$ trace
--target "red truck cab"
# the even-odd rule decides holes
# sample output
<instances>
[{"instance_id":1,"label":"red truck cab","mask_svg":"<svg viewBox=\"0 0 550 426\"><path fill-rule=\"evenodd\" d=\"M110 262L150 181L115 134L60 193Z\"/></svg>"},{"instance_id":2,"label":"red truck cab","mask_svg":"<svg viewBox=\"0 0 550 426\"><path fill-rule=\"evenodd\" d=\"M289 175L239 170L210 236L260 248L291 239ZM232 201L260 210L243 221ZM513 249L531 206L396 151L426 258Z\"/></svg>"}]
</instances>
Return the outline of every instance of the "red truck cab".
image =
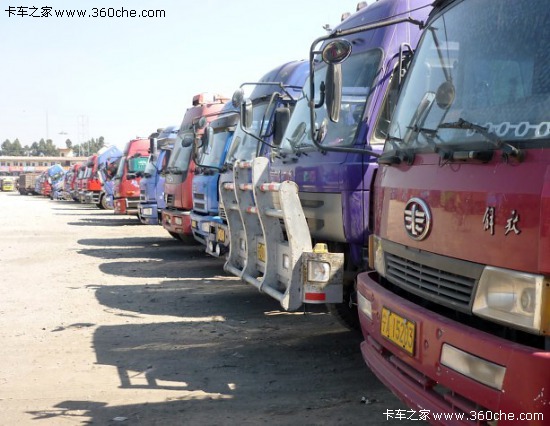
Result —
<instances>
[{"instance_id":1,"label":"red truck cab","mask_svg":"<svg viewBox=\"0 0 550 426\"><path fill-rule=\"evenodd\" d=\"M86 180L85 176L87 168L87 161L83 161L85 162L80 163L77 174L75 182L75 197L76 197L75 201L84 202L84 194L85 190Z\"/></svg>"},{"instance_id":2,"label":"red truck cab","mask_svg":"<svg viewBox=\"0 0 550 426\"><path fill-rule=\"evenodd\" d=\"M165 197L166 205L162 212L162 224L172 237L194 241L191 225L190 215L193 208L192 189L192 182L195 168L195 164L192 158L195 140L201 137L207 124L218 117L218 114L229 99L222 96L203 93L193 97L193 106L186 111L179 130L179 138L175 143L174 149L170 158L165 179Z\"/></svg>"},{"instance_id":3,"label":"red truck cab","mask_svg":"<svg viewBox=\"0 0 550 426\"><path fill-rule=\"evenodd\" d=\"M471 0L437 0L403 85L390 126L375 185L375 234L369 245L371 264L375 270L358 276L358 306L364 341L361 346L363 357L373 372L411 408L433 424L512 424L547 425L550 421L550 107L550 58L547 45L550 14L546 0L482 2Z\"/></svg>"},{"instance_id":4,"label":"red truck cab","mask_svg":"<svg viewBox=\"0 0 550 426\"><path fill-rule=\"evenodd\" d=\"M98 178L98 155L94 154L87 159L86 166L86 170L84 176L85 181L83 185L83 202L87 204L99 204L99 195L101 191L102 187L100 180Z\"/></svg>"},{"instance_id":5,"label":"red truck cab","mask_svg":"<svg viewBox=\"0 0 550 426\"><path fill-rule=\"evenodd\" d=\"M114 214L121 215L138 215L138 209L140 190L139 185L140 177L140 173L144 171L147 161L149 153L149 139L145 138L137 138L128 142L125 148L116 174L114 180Z\"/></svg>"}]
</instances>

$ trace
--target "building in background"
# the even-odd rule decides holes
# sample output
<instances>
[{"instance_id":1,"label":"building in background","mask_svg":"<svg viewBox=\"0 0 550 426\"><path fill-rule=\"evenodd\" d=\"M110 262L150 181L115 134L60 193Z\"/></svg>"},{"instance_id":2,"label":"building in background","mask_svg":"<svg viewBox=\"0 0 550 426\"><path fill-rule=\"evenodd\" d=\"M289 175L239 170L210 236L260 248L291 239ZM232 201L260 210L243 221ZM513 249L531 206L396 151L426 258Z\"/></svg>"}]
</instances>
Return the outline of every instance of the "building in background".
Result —
<instances>
[{"instance_id":1,"label":"building in background","mask_svg":"<svg viewBox=\"0 0 550 426\"><path fill-rule=\"evenodd\" d=\"M80 163L87 160L87 157L78 157L72 156L72 151L64 150L68 152L63 152L64 156L0 156L0 176L17 176L21 173L26 172L42 172L46 170L51 166L59 163L64 169L68 170L73 164Z\"/></svg>"}]
</instances>

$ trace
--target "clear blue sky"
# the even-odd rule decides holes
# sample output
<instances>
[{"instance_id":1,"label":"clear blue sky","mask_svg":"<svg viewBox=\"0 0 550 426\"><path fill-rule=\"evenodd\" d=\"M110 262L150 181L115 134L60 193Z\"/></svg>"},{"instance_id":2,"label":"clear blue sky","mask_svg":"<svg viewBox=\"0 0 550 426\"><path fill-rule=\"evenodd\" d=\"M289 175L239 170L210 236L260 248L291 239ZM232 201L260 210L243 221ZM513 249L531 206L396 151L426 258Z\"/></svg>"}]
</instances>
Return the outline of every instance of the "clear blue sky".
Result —
<instances>
[{"instance_id":1,"label":"clear blue sky","mask_svg":"<svg viewBox=\"0 0 550 426\"><path fill-rule=\"evenodd\" d=\"M0 141L19 139L24 146L47 136L59 147L65 147L66 137L78 144L79 139L104 136L107 143L123 147L128 140L136 136L146 136L159 127L179 124L194 95L201 92L223 93L229 96L243 82L256 80L273 68L288 61L307 58L311 41L325 33L323 24L337 25L343 12L355 10L357 1L311 0L167 0L153 1L85 0L75 1L53 0L0 0ZM39 16L44 8L85 10L92 14L92 7L134 10L153 9L166 11L164 18L87 18L10 16L6 10L10 7L26 6L25 12Z\"/></svg>"}]
</instances>

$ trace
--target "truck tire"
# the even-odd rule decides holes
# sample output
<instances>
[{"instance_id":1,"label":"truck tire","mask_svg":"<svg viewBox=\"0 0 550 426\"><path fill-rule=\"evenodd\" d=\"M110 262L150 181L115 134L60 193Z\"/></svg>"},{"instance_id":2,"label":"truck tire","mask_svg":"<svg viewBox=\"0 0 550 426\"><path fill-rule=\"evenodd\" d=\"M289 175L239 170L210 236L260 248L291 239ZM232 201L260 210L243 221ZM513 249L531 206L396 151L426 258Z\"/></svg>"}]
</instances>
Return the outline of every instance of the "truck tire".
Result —
<instances>
[{"instance_id":1,"label":"truck tire","mask_svg":"<svg viewBox=\"0 0 550 426\"><path fill-rule=\"evenodd\" d=\"M101 194L100 199L100 201L95 205L100 209L105 210L109 208L107 207L106 202L106 198L104 194Z\"/></svg>"}]
</instances>

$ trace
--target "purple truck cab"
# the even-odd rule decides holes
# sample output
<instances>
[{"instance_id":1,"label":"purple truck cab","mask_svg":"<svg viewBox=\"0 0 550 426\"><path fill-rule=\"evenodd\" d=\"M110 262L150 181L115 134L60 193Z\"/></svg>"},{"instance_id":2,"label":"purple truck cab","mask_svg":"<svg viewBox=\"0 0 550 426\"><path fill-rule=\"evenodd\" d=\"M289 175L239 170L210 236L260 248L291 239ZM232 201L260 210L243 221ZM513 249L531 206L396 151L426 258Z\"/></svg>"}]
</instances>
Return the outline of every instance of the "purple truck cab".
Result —
<instances>
[{"instance_id":1,"label":"purple truck cab","mask_svg":"<svg viewBox=\"0 0 550 426\"><path fill-rule=\"evenodd\" d=\"M330 310L348 326L358 327L354 279L357 272L366 269L366 248L372 228L372 216L371 212L373 184L377 169L376 158L382 151L403 68L420 36L419 22L426 19L431 8L428 0L405 1L381 0L363 8L343 21L331 34L315 40L310 53L311 75L305 86L304 95L298 102L292 114L282 142L270 166L270 179L276 182L292 181L298 184L300 201L313 241L326 243L330 252L344 253L345 265L343 277L342 303L329 303ZM321 52L332 42L342 40L352 48L348 55L338 66L330 66L319 59ZM332 93L328 87L334 80L332 73L335 68L341 78L339 96L336 100L330 98ZM338 117L333 116L330 110L336 103ZM374 27L381 22L395 22ZM312 102L316 107L310 111ZM316 95L311 98L312 89Z\"/></svg>"}]
</instances>

